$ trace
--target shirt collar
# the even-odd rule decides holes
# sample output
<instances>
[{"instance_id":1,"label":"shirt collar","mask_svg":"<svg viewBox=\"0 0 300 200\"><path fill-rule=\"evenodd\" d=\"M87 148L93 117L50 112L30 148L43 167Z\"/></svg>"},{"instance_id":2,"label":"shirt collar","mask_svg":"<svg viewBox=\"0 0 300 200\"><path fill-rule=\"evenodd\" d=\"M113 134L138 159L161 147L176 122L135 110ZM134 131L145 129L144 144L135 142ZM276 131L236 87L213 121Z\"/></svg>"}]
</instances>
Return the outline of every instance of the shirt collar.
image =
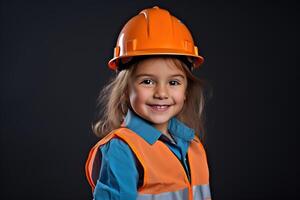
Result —
<instances>
[{"instance_id":1,"label":"shirt collar","mask_svg":"<svg viewBox=\"0 0 300 200\"><path fill-rule=\"evenodd\" d=\"M154 127L147 121L140 117L133 111L129 109L128 110L128 111L124 121L123 126L124 126L130 129L136 133L140 136L151 145L155 143L160 137L162 133ZM180 139L182 139L186 141L189 141L193 139L195 134L194 135L194 130L190 128L185 125L180 121L176 118L174 117L169 121L168 125L168 129L172 135L173 135L175 140Z\"/></svg>"},{"instance_id":2,"label":"shirt collar","mask_svg":"<svg viewBox=\"0 0 300 200\"><path fill-rule=\"evenodd\" d=\"M177 119L178 118L173 117L169 122L168 125L168 129L173 136L175 136L175 139L179 138L185 140L185 141L189 141L193 139L195 137L195 133L194 130L185 125L184 123Z\"/></svg>"}]
</instances>

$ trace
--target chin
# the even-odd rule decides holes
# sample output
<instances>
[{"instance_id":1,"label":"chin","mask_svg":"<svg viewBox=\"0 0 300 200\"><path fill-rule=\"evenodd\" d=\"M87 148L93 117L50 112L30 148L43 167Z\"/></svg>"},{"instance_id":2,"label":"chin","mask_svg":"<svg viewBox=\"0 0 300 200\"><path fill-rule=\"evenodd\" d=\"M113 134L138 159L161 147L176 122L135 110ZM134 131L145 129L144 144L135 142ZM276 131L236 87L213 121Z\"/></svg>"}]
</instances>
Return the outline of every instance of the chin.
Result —
<instances>
[{"instance_id":1,"label":"chin","mask_svg":"<svg viewBox=\"0 0 300 200\"><path fill-rule=\"evenodd\" d=\"M170 119L170 118L166 119L149 119L150 122L154 124L157 124L158 125L167 123Z\"/></svg>"}]
</instances>

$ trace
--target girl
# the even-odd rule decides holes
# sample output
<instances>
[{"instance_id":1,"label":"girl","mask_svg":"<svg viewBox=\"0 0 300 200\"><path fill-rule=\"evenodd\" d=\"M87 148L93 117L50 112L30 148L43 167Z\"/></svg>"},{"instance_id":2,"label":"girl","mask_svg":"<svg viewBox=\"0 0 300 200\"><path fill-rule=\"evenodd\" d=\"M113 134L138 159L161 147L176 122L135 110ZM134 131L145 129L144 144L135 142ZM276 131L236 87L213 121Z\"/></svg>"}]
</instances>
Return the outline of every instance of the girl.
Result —
<instances>
[{"instance_id":1,"label":"girl","mask_svg":"<svg viewBox=\"0 0 300 200\"><path fill-rule=\"evenodd\" d=\"M115 50L115 57L108 63L109 67L117 72L117 77L101 92L101 101L104 108L101 119L94 124L93 130L101 139L91 150L86 163L86 172L87 178L92 188L95 200L104 199L148 200L153 199L174 200L211 199L209 184L209 175L205 151L198 137L200 133L204 133L203 120L202 116L204 103L203 88L203 82L194 76L191 72L194 68L198 68L203 61L202 57L198 55L198 50L194 43L189 30L176 18L166 10L156 7L145 9L136 16L129 20L120 33Z\"/></svg>"}]
</instances>

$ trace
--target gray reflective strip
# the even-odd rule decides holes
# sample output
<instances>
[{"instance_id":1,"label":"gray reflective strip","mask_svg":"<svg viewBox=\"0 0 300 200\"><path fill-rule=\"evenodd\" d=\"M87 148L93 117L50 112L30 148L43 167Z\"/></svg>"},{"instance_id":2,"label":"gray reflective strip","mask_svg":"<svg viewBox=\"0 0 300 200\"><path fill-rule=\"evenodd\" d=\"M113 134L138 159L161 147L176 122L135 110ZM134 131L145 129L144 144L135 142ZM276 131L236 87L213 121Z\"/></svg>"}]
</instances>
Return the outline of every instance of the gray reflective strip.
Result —
<instances>
[{"instance_id":1,"label":"gray reflective strip","mask_svg":"<svg viewBox=\"0 0 300 200\"><path fill-rule=\"evenodd\" d=\"M193 199L196 200L207 200L211 199L211 196L209 184L205 184L207 185L201 185L193 186Z\"/></svg>"},{"instance_id":2,"label":"gray reflective strip","mask_svg":"<svg viewBox=\"0 0 300 200\"><path fill-rule=\"evenodd\" d=\"M188 188L182 190L173 192L168 192L157 194L139 194L137 198L137 200L187 200L188 198Z\"/></svg>"}]
</instances>

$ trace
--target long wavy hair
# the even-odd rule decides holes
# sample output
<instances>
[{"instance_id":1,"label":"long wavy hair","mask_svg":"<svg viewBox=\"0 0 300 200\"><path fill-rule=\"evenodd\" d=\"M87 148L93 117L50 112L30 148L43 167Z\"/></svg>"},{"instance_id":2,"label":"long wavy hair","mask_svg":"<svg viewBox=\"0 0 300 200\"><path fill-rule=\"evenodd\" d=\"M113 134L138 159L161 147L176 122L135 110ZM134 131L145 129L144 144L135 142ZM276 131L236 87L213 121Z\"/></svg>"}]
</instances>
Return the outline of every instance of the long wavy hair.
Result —
<instances>
[{"instance_id":1,"label":"long wavy hair","mask_svg":"<svg viewBox=\"0 0 300 200\"><path fill-rule=\"evenodd\" d=\"M99 111L96 120L93 122L92 127L94 134L101 138L105 136L114 129L119 128L125 117L130 106L129 99L127 94L128 84L133 74L141 59L140 59L125 66L125 69L119 71L100 92L97 105ZM158 56L164 59L168 63L176 66L186 74L188 81L187 80L186 100L181 112L176 115L177 118L189 127L193 129L200 139L203 141L206 134L206 131L204 127L205 117L204 111L205 99L204 91L206 83L205 80L195 77L190 71L186 63L174 56ZM143 58L144 59L150 58L149 57Z\"/></svg>"}]
</instances>

